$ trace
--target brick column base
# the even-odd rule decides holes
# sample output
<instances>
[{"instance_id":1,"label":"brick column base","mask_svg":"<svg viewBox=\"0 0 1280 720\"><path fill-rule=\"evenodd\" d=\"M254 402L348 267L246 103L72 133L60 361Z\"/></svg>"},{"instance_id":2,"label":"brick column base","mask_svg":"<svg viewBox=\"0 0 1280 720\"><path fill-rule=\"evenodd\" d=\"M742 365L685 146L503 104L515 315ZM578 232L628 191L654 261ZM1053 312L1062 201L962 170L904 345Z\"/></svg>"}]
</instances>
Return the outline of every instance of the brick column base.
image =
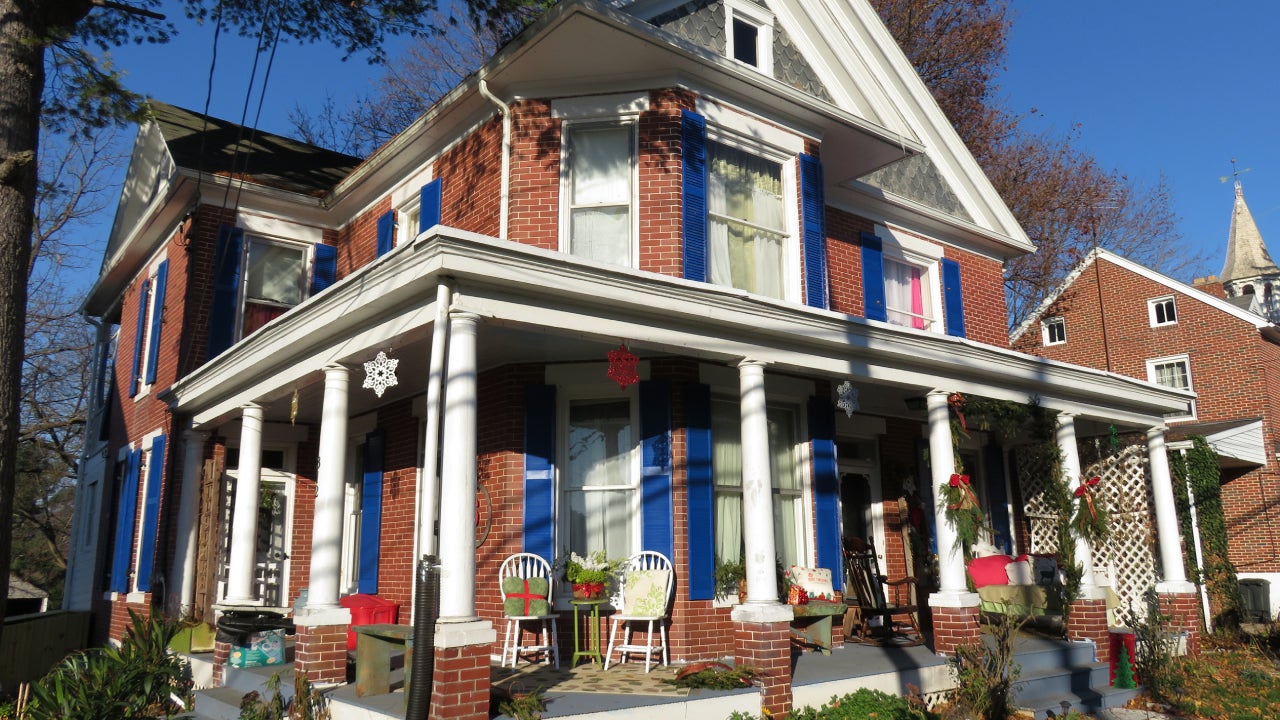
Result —
<instances>
[{"instance_id":1,"label":"brick column base","mask_svg":"<svg viewBox=\"0 0 1280 720\"><path fill-rule=\"evenodd\" d=\"M333 625L298 625L295 640L295 671L306 675L311 682L320 684L345 683L347 679L347 623Z\"/></svg>"},{"instance_id":2,"label":"brick column base","mask_svg":"<svg viewBox=\"0 0 1280 720\"><path fill-rule=\"evenodd\" d=\"M1161 613L1170 617L1170 630L1186 632L1187 636L1186 650L1188 655L1197 656L1200 651L1200 622L1199 613L1200 607L1196 593L1160 593L1159 600Z\"/></svg>"},{"instance_id":3,"label":"brick column base","mask_svg":"<svg viewBox=\"0 0 1280 720\"><path fill-rule=\"evenodd\" d=\"M480 620L448 621L437 622L434 653L434 668L428 720L487 720L489 713L491 682L491 653L497 635L491 622ZM427 652L429 648L415 648L415 652Z\"/></svg>"},{"instance_id":4,"label":"brick column base","mask_svg":"<svg viewBox=\"0 0 1280 720\"><path fill-rule=\"evenodd\" d=\"M225 669L230 657L230 643L218 640L215 640L212 676L212 683L214 687L223 687L225 680Z\"/></svg>"},{"instance_id":5,"label":"brick column base","mask_svg":"<svg viewBox=\"0 0 1280 720\"><path fill-rule=\"evenodd\" d=\"M762 672L761 683L763 688L762 709L769 711L775 717L783 717L790 713L792 704L791 681L790 622L768 622L733 621L735 664L749 666Z\"/></svg>"},{"instance_id":6,"label":"brick column base","mask_svg":"<svg viewBox=\"0 0 1280 720\"><path fill-rule=\"evenodd\" d=\"M970 606L942 606L935 604L931 598L934 641L934 652L941 654L954 655L958 648L977 645L981 642L981 632L979 618L979 608L977 604ZM975 592L972 596L977 597Z\"/></svg>"},{"instance_id":7,"label":"brick column base","mask_svg":"<svg viewBox=\"0 0 1280 720\"><path fill-rule=\"evenodd\" d=\"M1067 639L1075 641L1091 640L1095 643L1097 661L1105 663L1110 662L1110 640L1105 599L1087 599L1082 598L1071 601L1066 627Z\"/></svg>"}]
</instances>

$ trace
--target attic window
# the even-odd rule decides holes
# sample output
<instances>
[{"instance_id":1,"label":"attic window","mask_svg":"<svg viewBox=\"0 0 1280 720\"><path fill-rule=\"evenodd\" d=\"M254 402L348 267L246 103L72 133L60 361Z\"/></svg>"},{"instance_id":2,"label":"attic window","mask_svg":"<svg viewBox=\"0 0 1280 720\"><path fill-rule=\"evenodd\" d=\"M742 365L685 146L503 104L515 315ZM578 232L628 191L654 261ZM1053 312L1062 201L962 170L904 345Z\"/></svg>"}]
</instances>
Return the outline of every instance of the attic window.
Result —
<instances>
[{"instance_id":1,"label":"attic window","mask_svg":"<svg viewBox=\"0 0 1280 720\"><path fill-rule=\"evenodd\" d=\"M726 22L726 55L739 62L756 68L767 75L772 72L772 55L773 15L768 9L747 0L725 0Z\"/></svg>"},{"instance_id":2,"label":"attic window","mask_svg":"<svg viewBox=\"0 0 1280 720\"><path fill-rule=\"evenodd\" d=\"M1063 317L1046 318L1042 323L1042 344L1046 346L1066 343L1065 320Z\"/></svg>"},{"instance_id":3,"label":"attic window","mask_svg":"<svg viewBox=\"0 0 1280 720\"><path fill-rule=\"evenodd\" d=\"M1155 327L1176 324L1177 320L1175 301L1172 296L1152 299L1148 300L1149 321L1151 327Z\"/></svg>"}]
</instances>

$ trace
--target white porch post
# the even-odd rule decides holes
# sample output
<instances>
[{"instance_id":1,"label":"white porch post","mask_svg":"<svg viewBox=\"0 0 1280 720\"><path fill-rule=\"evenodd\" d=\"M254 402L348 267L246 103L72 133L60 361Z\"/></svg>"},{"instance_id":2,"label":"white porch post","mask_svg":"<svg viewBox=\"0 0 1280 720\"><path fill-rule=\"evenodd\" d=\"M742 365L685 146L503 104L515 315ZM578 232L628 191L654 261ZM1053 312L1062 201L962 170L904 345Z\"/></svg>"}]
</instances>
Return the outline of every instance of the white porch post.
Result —
<instances>
[{"instance_id":1,"label":"white porch post","mask_svg":"<svg viewBox=\"0 0 1280 720\"><path fill-rule=\"evenodd\" d=\"M1072 494L1083 482L1073 415L1069 413L1060 413L1057 417L1056 440L1062 460L1062 468L1063 478ZM1098 584L1095 577L1091 546L1084 538L1076 538L1075 545L1076 559L1082 570L1080 593L1081 597L1087 599L1095 599Z\"/></svg>"},{"instance_id":2,"label":"white porch post","mask_svg":"<svg viewBox=\"0 0 1280 720\"><path fill-rule=\"evenodd\" d=\"M1196 587L1186 579L1181 548L1179 523L1177 518L1173 487L1168 461L1163 426L1148 429L1147 439L1155 515L1163 574L1163 581L1157 584L1157 591L1161 593L1193 593Z\"/></svg>"},{"instance_id":3,"label":"white porch post","mask_svg":"<svg viewBox=\"0 0 1280 720\"><path fill-rule=\"evenodd\" d=\"M475 498L477 490L477 328L479 317L471 313L451 312L449 317L443 446L441 469L440 526L441 587L440 616L442 620L462 622L475 619Z\"/></svg>"},{"instance_id":4,"label":"white porch post","mask_svg":"<svg viewBox=\"0 0 1280 720\"><path fill-rule=\"evenodd\" d=\"M948 484L955 471L954 452L948 403L948 391L934 390L927 394L929 458L931 471L932 494L935 498L934 508L939 560L939 595L953 596L957 597L968 592L965 577L963 549L958 546L957 533L946 515L946 503L942 501L940 488Z\"/></svg>"},{"instance_id":5,"label":"white porch post","mask_svg":"<svg viewBox=\"0 0 1280 720\"><path fill-rule=\"evenodd\" d=\"M329 365L324 368L325 381L319 442L319 458L317 476L317 491L313 524L311 562L308 584L308 610L332 609L338 607L343 535L343 521L348 415L349 369L340 365Z\"/></svg>"},{"instance_id":6,"label":"white porch post","mask_svg":"<svg viewBox=\"0 0 1280 720\"><path fill-rule=\"evenodd\" d=\"M182 615L192 610L194 601L197 537L196 518L200 503L201 470L203 465L204 444L208 437L207 433L189 429L183 432L183 448L182 481L179 499L179 511L175 531L175 552L170 575L175 586L171 588L169 603L170 610Z\"/></svg>"},{"instance_id":7,"label":"white porch post","mask_svg":"<svg viewBox=\"0 0 1280 720\"><path fill-rule=\"evenodd\" d=\"M775 563L776 553L766 396L764 380L764 363L746 358L739 364L742 466L742 521L745 556L748 603L778 604L778 592Z\"/></svg>"},{"instance_id":8,"label":"white porch post","mask_svg":"<svg viewBox=\"0 0 1280 720\"><path fill-rule=\"evenodd\" d=\"M257 604L254 582L255 576L258 509L261 472L261 444L263 425L263 409L260 405L250 404L243 407L238 472L236 481L230 547L227 593L224 604Z\"/></svg>"}]
</instances>

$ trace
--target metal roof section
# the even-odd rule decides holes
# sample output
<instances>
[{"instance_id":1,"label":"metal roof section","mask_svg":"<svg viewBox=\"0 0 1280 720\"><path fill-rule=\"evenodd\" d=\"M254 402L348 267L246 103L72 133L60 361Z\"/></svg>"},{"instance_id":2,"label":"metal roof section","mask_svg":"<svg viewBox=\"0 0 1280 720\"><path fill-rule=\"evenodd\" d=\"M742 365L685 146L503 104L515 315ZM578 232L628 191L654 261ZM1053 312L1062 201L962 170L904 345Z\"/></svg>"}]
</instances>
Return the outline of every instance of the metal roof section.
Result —
<instances>
[{"instance_id":1,"label":"metal roof section","mask_svg":"<svg viewBox=\"0 0 1280 720\"><path fill-rule=\"evenodd\" d=\"M1193 423L1175 423L1166 434L1167 440L1172 443L1189 441L1192 436L1202 436L1218 456L1220 467L1254 467L1267 465L1267 453L1262 418L1248 418L1228 421Z\"/></svg>"}]
</instances>

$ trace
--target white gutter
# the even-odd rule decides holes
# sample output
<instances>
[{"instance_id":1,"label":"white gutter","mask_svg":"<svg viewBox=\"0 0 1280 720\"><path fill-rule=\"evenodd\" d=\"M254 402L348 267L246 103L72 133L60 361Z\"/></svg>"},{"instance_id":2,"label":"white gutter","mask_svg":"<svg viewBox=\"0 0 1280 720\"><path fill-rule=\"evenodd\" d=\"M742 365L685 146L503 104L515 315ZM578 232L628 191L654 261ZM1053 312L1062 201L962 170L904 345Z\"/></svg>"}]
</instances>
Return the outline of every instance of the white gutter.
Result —
<instances>
[{"instance_id":1,"label":"white gutter","mask_svg":"<svg viewBox=\"0 0 1280 720\"><path fill-rule=\"evenodd\" d=\"M438 462L441 416L441 405L449 307L452 301L452 290L448 280L442 280L437 287L437 309L433 330L426 401L426 426L424 430L424 456L419 485L416 558L437 553L435 523L439 506L440 484L438 476Z\"/></svg>"},{"instance_id":2,"label":"white gutter","mask_svg":"<svg viewBox=\"0 0 1280 720\"><path fill-rule=\"evenodd\" d=\"M1188 499L1188 504L1197 572L1196 583L1199 587L1203 609L1206 632L1213 632L1213 623L1205 573L1204 558L1201 534L1198 522L1195 497L1189 475L1185 481ZM1186 462L1187 446L1177 448L1183 459L1183 467L1187 467Z\"/></svg>"},{"instance_id":3,"label":"white gutter","mask_svg":"<svg viewBox=\"0 0 1280 720\"><path fill-rule=\"evenodd\" d=\"M478 89L481 95L489 100L499 108L503 117L500 204L500 224L498 238L503 239L508 239L508 220L511 144L512 124L510 107L489 91L486 79L482 71L478 84Z\"/></svg>"}]
</instances>

